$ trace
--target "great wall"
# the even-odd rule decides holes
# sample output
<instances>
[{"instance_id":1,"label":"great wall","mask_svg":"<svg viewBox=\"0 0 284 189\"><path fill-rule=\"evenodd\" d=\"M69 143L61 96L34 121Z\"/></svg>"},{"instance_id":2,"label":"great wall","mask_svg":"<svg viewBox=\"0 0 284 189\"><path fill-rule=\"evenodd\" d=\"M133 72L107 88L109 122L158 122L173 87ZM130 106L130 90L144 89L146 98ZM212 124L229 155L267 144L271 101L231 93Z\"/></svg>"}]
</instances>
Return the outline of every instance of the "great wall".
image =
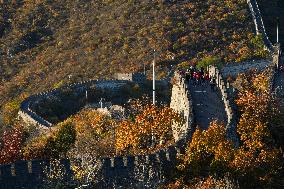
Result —
<instances>
[{"instance_id":1,"label":"great wall","mask_svg":"<svg viewBox=\"0 0 284 189\"><path fill-rule=\"evenodd\" d=\"M50 97L57 94L59 90L60 89L54 89L47 91L37 94L31 96L24 100L20 107L19 116L27 123L31 124L35 124L43 130L47 130L51 129L53 124L41 117L35 112L31 108L34 102L39 100L42 99ZM120 87L130 82L131 81L125 80L95 80L90 80L88 81L81 82L79 83L75 83L65 86L65 88L75 88L83 90L85 90L86 86L89 85L94 85L98 88L102 89L106 88L111 90L114 91L118 90Z\"/></svg>"},{"instance_id":2,"label":"great wall","mask_svg":"<svg viewBox=\"0 0 284 189\"><path fill-rule=\"evenodd\" d=\"M162 175L175 167L179 154L185 150L185 145L189 140L194 129L193 124L198 124L205 130L212 117L218 117L226 123L227 135L228 139L232 140L237 148L238 144L238 137L236 132L236 128L238 121L233 97L231 93L233 87L225 80L229 76L233 76L255 68L261 71L267 68L271 68L270 87L271 91L277 90L282 97L284 93L282 89L284 84L283 75L277 74L277 69L281 61L281 52L279 43L273 46L266 34L265 29L259 9L256 0L247 0L255 25L257 34L263 34L265 45L270 52L273 58L272 60L259 60L232 65L225 66L221 69L210 65L207 69L211 77L215 76L217 79L217 91L213 93L207 88L203 89L195 88L180 75L175 73L172 89L172 93L170 107L183 115L186 121L183 125L172 124L173 133L175 140L175 144L152 154L122 157L122 156L98 159L101 164L101 175L104 179L101 186L105 188L111 188L115 186L145 186L145 181L151 181L147 188L153 188ZM34 160L32 161L22 161L7 165L0 165L0 182L1 188L15 188L21 186L25 188L35 188L34 183L38 183L42 179L44 167L49 165L49 161L41 160ZM52 128L52 124L39 116L30 107L36 98L44 98L55 93L58 89L55 89L28 97L22 104L18 115L25 121L47 130ZM81 87L89 83L93 83L98 84L102 87L112 88L114 90L119 86L129 82L130 75L124 75L125 79L114 81L89 81L70 85L70 87ZM221 106L210 109L213 112L203 112L198 109L201 103L209 107L219 105ZM63 159L67 172L70 172L70 163ZM202 99L201 92L208 96L209 100ZM142 179L136 175L143 175Z\"/></svg>"},{"instance_id":3,"label":"great wall","mask_svg":"<svg viewBox=\"0 0 284 189\"><path fill-rule=\"evenodd\" d=\"M192 125L192 118L190 101L186 81L180 76L176 74L176 83L173 92L173 102L177 99L178 107L176 103L171 103L172 108L179 112L185 112L185 119L187 120L184 125L176 125L180 127L173 126L173 128L175 135L176 144L152 154L123 157L119 156L111 158L103 158L99 159L102 171L102 177L104 177L104 181L100 186L109 187L115 182L120 186L129 186L134 183L140 183L136 178L136 174L139 169L137 166L151 167L151 169L159 169L158 174L161 174L174 166L178 156L184 148L184 139L189 137L190 133L189 132ZM16 186L13 184L18 183L17 185L23 185L28 188L34 187L32 183L37 183L42 176L44 167L48 165L49 161L39 160L32 161L23 161L8 165L1 165L0 170L0 183L2 187L10 188ZM41 127L46 127L46 129L50 129L50 125L45 120L34 115L35 113L30 110L29 105L34 98L48 96L55 93L58 90L53 90L34 96L28 98L22 105L19 115L23 117L29 123L35 123ZM88 81L103 84L109 83L118 84L129 82L130 81L117 81ZM145 178L149 178L149 170L143 168L143 174ZM70 170L70 165L67 160L65 162L66 170ZM88 82L72 85L75 86L81 86ZM158 175L155 176L151 179L158 178ZM119 85L107 85L116 87ZM101 86L107 86L106 84Z\"/></svg>"}]
</instances>

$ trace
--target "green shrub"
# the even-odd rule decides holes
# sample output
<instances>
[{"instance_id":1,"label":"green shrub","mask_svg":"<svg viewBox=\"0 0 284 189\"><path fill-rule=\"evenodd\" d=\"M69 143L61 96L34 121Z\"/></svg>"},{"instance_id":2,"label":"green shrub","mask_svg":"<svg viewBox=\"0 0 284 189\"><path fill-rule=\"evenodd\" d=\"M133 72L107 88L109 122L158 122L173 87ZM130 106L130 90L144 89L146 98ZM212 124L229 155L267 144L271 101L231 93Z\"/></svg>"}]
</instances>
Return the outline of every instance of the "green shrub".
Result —
<instances>
[{"instance_id":1,"label":"green shrub","mask_svg":"<svg viewBox=\"0 0 284 189\"><path fill-rule=\"evenodd\" d=\"M22 150L23 158L29 160L33 159L50 158L57 158L61 156L65 156L67 152L72 146L75 143L76 139L76 131L73 125L68 121L66 121L58 125L59 129L60 130L52 132L49 136L45 134L42 135L33 139L29 142L26 145Z\"/></svg>"},{"instance_id":2,"label":"green shrub","mask_svg":"<svg viewBox=\"0 0 284 189\"><path fill-rule=\"evenodd\" d=\"M76 138L76 131L74 127L71 123L65 122L67 123L62 123L60 130L56 133L54 137L50 137L47 141L45 148L46 155L47 153L49 157L53 157L55 158L60 156L58 155L65 155L67 152L75 142Z\"/></svg>"},{"instance_id":3,"label":"green shrub","mask_svg":"<svg viewBox=\"0 0 284 189\"><path fill-rule=\"evenodd\" d=\"M210 65L215 65L213 66L221 67L222 63L221 59L218 57L213 56L209 56L202 59L202 60L197 63L197 68L200 69L201 67L205 68L209 66Z\"/></svg>"}]
</instances>

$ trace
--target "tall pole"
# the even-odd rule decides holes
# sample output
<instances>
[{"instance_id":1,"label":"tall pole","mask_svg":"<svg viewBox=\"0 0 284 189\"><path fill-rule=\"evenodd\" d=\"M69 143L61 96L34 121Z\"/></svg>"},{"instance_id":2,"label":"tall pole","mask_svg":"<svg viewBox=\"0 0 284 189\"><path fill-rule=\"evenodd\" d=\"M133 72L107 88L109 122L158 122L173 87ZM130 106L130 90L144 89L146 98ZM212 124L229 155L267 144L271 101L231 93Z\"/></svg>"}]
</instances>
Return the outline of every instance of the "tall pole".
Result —
<instances>
[{"instance_id":1,"label":"tall pole","mask_svg":"<svg viewBox=\"0 0 284 189\"><path fill-rule=\"evenodd\" d=\"M155 107L155 101L156 103L155 96L155 70L156 56L156 52L154 48L153 66L153 77L152 75L153 79L152 77L153 83L153 104ZM153 128L151 128L151 136L152 134L151 138L152 146L156 145L155 144L154 141L155 141L154 137Z\"/></svg>"},{"instance_id":2,"label":"tall pole","mask_svg":"<svg viewBox=\"0 0 284 189\"><path fill-rule=\"evenodd\" d=\"M103 98L101 98L100 103L101 110L103 107Z\"/></svg>"},{"instance_id":3,"label":"tall pole","mask_svg":"<svg viewBox=\"0 0 284 189\"><path fill-rule=\"evenodd\" d=\"M155 101L156 103L155 98L155 66L156 56L156 52L154 49L154 53L153 66L153 80L152 78L153 82L153 105L155 105Z\"/></svg>"},{"instance_id":4,"label":"tall pole","mask_svg":"<svg viewBox=\"0 0 284 189\"><path fill-rule=\"evenodd\" d=\"M277 17L277 43L279 43L279 17Z\"/></svg>"}]
</instances>

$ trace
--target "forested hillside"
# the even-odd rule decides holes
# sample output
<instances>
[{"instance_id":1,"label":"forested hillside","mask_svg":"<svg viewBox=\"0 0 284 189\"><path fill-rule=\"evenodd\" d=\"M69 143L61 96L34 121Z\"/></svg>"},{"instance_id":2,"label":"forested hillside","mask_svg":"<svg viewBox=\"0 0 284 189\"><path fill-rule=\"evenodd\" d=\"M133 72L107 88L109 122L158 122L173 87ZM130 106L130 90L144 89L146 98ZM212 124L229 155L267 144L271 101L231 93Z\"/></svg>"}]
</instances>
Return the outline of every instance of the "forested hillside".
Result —
<instances>
[{"instance_id":1,"label":"forested hillside","mask_svg":"<svg viewBox=\"0 0 284 189\"><path fill-rule=\"evenodd\" d=\"M216 57L223 62L231 62L264 56L262 49L258 44L253 34L254 28L246 0L204 0L181 1L143 0L67 0L63 1L59 0L1 0L0 9L0 106L21 96L45 90L49 88L57 87L65 83L86 79L101 78L111 78L114 72L142 71L145 63L148 70L151 63L154 48L161 53L158 59L159 78L165 76L172 65L183 63L183 65L194 64L206 57Z\"/></svg>"}]
</instances>

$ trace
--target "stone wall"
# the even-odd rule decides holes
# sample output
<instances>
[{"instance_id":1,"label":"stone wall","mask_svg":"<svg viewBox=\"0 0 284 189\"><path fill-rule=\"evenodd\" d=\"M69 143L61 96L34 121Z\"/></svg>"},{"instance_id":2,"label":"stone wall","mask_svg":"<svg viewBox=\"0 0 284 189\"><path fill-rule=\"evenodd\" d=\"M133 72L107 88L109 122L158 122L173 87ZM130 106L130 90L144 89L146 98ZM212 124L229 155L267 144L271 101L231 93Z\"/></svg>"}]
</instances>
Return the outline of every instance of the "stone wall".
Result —
<instances>
[{"instance_id":1,"label":"stone wall","mask_svg":"<svg viewBox=\"0 0 284 189\"><path fill-rule=\"evenodd\" d=\"M233 110L232 105L229 99L229 94L227 91L227 86L223 77L221 73L217 67L213 66L209 66L208 69L209 74L211 78L214 77L216 78L216 83L221 93L222 99L225 106L225 111L227 115L227 126L226 124L227 135L228 139L234 142L234 144L237 148L239 141L237 135L237 120L235 112Z\"/></svg>"},{"instance_id":2,"label":"stone wall","mask_svg":"<svg viewBox=\"0 0 284 189\"><path fill-rule=\"evenodd\" d=\"M23 119L23 121L29 124L37 125L41 130L49 130L53 125L49 122L40 116L35 112L31 108L35 102L45 98L48 98L52 96L57 94L59 91L59 89L54 89L33 95L24 100L21 105L18 114L19 117ZM83 89L87 86L90 85L94 85L98 88L103 89L109 89L115 92L115 91L119 90L120 87L128 83L130 81L118 80L88 80L90 81L78 82L80 83L75 83L65 86L65 88L69 87L72 88Z\"/></svg>"},{"instance_id":3,"label":"stone wall","mask_svg":"<svg viewBox=\"0 0 284 189\"><path fill-rule=\"evenodd\" d=\"M181 126L173 123L173 131L175 140L178 141L178 140L186 137L191 127L193 121L192 106L190 95L188 91L188 87L183 77L176 72L174 78L175 82L172 88L172 93L170 107L174 109L177 112L182 114L185 120L185 124ZM31 96L24 100L20 107L20 110L18 114L26 123L31 124L37 125L40 129L45 130L49 129L54 125L41 117L35 112L31 108L33 104L41 99L47 98L57 94L60 89L53 89L48 91L37 94ZM104 89L110 89L114 91L119 89L123 85L132 81L125 80L91 80L83 82L71 84L65 87L78 88L83 88L88 85L94 85L98 88Z\"/></svg>"},{"instance_id":4,"label":"stone wall","mask_svg":"<svg viewBox=\"0 0 284 189\"><path fill-rule=\"evenodd\" d=\"M182 114L185 120L185 122L183 125L179 125L175 123L172 125L173 133L176 142L177 141L184 139L188 137L190 132L192 129L193 119L192 104L190 95L187 84L184 78L176 72L173 79L173 83L171 100L170 107L177 112Z\"/></svg>"},{"instance_id":5,"label":"stone wall","mask_svg":"<svg viewBox=\"0 0 284 189\"><path fill-rule=\"evenodd\" d=\"M262 34L263 35L263 39L266 47L272 54L273 50L273 46L267 35L263 21L261 13L258 5L257 0L247 0L247 2L249 6L252 16L255 26L257 35L258 34Z\"/></svg>"},{"instance_id":6,"label":"stone wall","mask_svg":"<svg viewBox=\"0 0 284 189\"><path fill-rule=\"evenodd\" d=\"M247 72L248 71L255 69L260 72L265 70L266 68L272 64L272 61L268 60L256 60L258 61L253 61L243 62L239 63L231 64L224 66L221 70L223 76L226 77L231 76L236 77L238 74Z\"/></svg>"},{"instance_id":7,"label":"stone wall","mask_svg":"<svg viewBox=\"0 0 284 189\"><path fill-rule=\"evenodd\" d=\"M217 78L217 85L221 92L223 101L225 105L225 109L228 118L227 131L228 138L235 142L235 146L238 146L237 127L238 120L234 111L233 104L235 102L230 102L230 98L227 89L231 86L225 83L224 77L232 76L236 76L241 73L256 69L256 70L260 72L268 68L269 86L269 90L273 93L273 87L275 78L277 74L277 69L281 63L281 49L279 44L274 45L276 46L272 46L271 55L272 53L272 61L268 60L262 60L240 63L242 64L235 64L223 67L220 72L217 68L213 66L209 66L208 70L211 77L214 76ZM283 90L278 90L281 91Z\"/></svg>"},{"instance_id":8,"label":"stone wall","mask_svg":"<svg viewBox=\"0 0 284 189\"><path fill-rule=\"evenodd\" d=\"M126 80L140 83L143 82L147 81L146 80L146 75L143 73L117 73L116 75L115 73L115 78L118 80Z\"/></svg>"},{"instance_id":9,"label":"stone wall","mask_svg":"<svg viewBox=\"0 0 284 189\"><path fill-rule=\"evenodd\" d=\"M99 175L102 179L98 186L108 188L112 187L114 183L118 186L125 186L125 187L141 185L143 186L144 182L149 181L155 183L159 182L161 176L168 174L170 169L171 171L176 164L177 158L180 154L181 149L175 146L171 146L166 149L163 149L155 153L147 155L132 156L108 158L103 158L99 160L101 168L100 174ZM50 167L50 162L42 160L35 160L31 161L19 161L19 162L7 165L0 165L0 184L1 188L30 188L28 189L38 188L38 184L42 183L44 169ZM62 160L62 164L65 167L68 179L72 174L69 160Z\"/></svg>"}]
</instances>

